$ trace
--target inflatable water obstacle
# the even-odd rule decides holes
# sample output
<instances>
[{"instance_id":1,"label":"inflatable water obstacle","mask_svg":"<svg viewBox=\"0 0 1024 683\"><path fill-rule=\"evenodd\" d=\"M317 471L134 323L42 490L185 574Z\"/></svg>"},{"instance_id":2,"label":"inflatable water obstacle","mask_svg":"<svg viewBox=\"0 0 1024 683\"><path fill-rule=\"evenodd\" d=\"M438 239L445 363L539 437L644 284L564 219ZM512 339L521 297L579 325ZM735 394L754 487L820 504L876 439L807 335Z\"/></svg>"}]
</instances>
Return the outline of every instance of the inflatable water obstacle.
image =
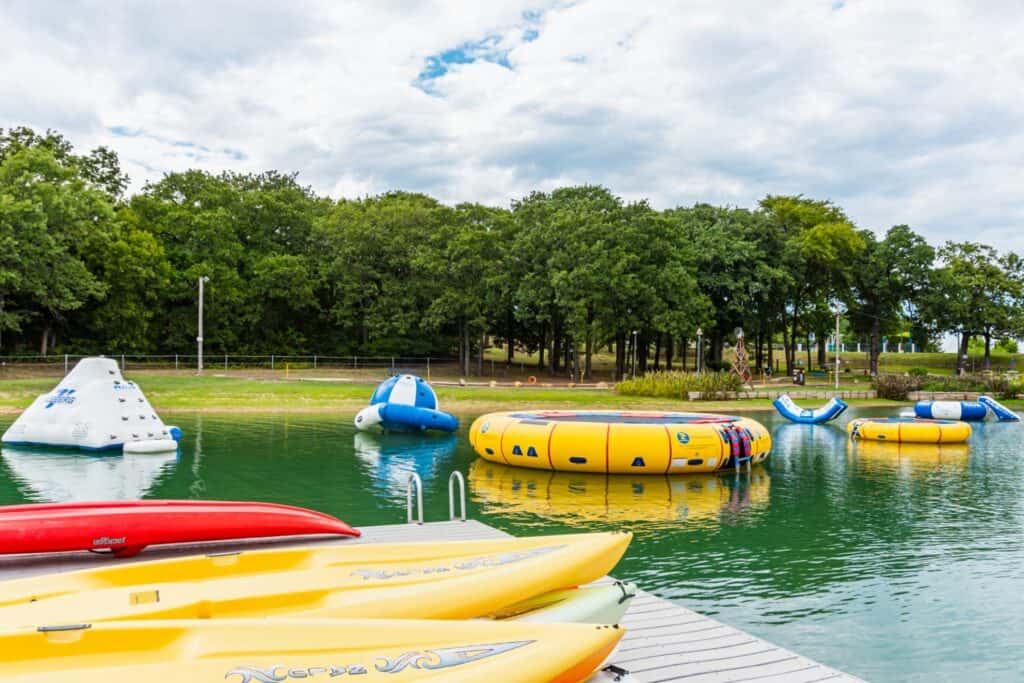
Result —
<instances>
[{"instance_id":1,"label":"inflatable water obstacle","mask_svg":"<svg viewBox=\"0 0 1024 683\"><path fill-rule=\"evenodd\" d=\"M824 406L813 410L800 408L788 395L784 394L773 400L773 404L779 414L793 422L804 424L820 424L836 419L848 408L848 404L836 397L831 398Z\"/></svg>"},{"instance_id":2,"label":"inflatable water obstacle","mask_svg":"<svg viewBox=\"0 0 1024 683\"><path fill-rule=\"evenodd\" d=\"M498 463L537 469L583 472L664 474L714 471L743 463L757 464L767 458L771 447L771 435L761 424L749 418L696 413L595 411L542 411L490 413L477 418L469 430L470 443L483 459Z\"/></svg>"},{"instance_id":3,"label":"inflatable water obstacle","mask_svg":"<svg viewBox=\"0 0 1024 683\"><path fill-rule=\"evenodd\" d=\"M6 431L0 439L4 444L74 448L97 451L120 450L133 453L174 451L182 436L180 429L162 422L136 383L124 380L116 361L103 357L91 357L80 360L51 393L39 396Z\"/></svg>"},{"instance_id":4,"label":"inflatable water obstacle","mask_svg":"<svg viewBox=\"0 0 1024 683\"><path fill-rule=\"evenodd\" d=\"M371 429L375 424L388 431L420 431L430 429L453 433L458 427L458 420L453 415L439 410L436 394L431 386L424 380L417 376L407 374L392 377L379 384L371 397L369 406L359 411L354 420L355 426L360 430Z\"/></svg>"},{"instance_id":5,"label":"inflatable water obstacle","mask_svg":"<svg viewBox=\"0 0 1024 683\"><path fill-rule=\"evenodd\" d=\"M984 421L990 414L1000 421L1020 421L1021 417L992 398L987 396L980 396L977 402L969 401L918 401L914 407L914 412L917 417L937 419L948 419L968 421Z\"/></svg>"},{"instance_id":6,"label":"inflatable water obstacle","mask_svg":"<svg viewBox=\"0 0 1024 683\"><path fill-rule=\"evenodd\" d=\"M987 407L999 421L1009 421L1016 422L1021 421L1021 417L1011 410L990 397L986 396L980 396L978 401Z\"/></svg>"},{"instance_id":7,"label":"inflatable water obstacle","mask_svg":"<svg viewBox=\"0 0 1024 683\"><path fill-rule=\"evenodd\" d=\"M949 420L932 420L902 417L890 417L886 418L860 418L852 420L847 427L851 439L861 439L877 441L925 443L961 443L966 441L972 436L972 427L965 422Z\"/></svg>"}]
</instances>

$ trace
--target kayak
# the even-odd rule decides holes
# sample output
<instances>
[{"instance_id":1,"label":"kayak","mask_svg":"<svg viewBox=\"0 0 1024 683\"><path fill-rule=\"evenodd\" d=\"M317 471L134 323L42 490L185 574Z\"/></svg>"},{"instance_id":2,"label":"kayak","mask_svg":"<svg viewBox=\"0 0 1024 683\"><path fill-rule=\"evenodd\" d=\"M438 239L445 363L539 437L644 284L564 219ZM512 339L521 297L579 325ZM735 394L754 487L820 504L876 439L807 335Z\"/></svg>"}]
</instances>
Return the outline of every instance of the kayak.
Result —
<instances>
[{"instance_id":1,"label":"kayak","mask_svg":"<svg viewBox=\"0 0 1024 683\"><path fill-rule=\"evenodd\" d=\"M407 618L460 619L478 617L550 591L589 583L607 574L621 558L632 537L629 533L616 532L437 543L375 544L272 550L198 556L137 563L0 582L0 624L76 623L128 619L232 618L254 616L292 616L334 618Z\"/></svg>"},{"instance_id":2,"label":"kayak","mask_svg":"<svg viewBox=\"0 0 1024 683\"><path fill-rule=\"evenodd\" d=\"M516 604L498 611L488 616L493 619L535 623L588 623L595 624L608 623L615 624L621 621L637 591L636 584L617 582L609 584L554 591L542 595Z\"/></svg>"},{"instance_id":3,"label":"kayak","mask_svg":"<svg viewBox=\"0 0 1024 683\"><path fill-rule=\"evenodd\" d=\"M89 550L110 552L117 557L133 556L149 545L281 536L320 534L359 536L360 532L334 517L308 509L278 504L253 502L172 500L143 500L32 504L0 507L0 554L37 553Z\"/></svg>"},{"instance_id":4,"label":"kayak","mask_svg":"<svg viewBox=\"0 0 1024 683\"><path fill-rule=\"evenodd\" d=\"M486 623L468 621L364 620L248 620L168 621L43 626L39 629L8 630L0 634L0 658L6 683L48 683L170 681L249 683L300 680L346 680L352 675L363 681L446 681L464 683L486 680L509 682L556 681L565 683L583 681L599 667L624 634L623 629L610 625Z\"/></svg>"}]
</instances>

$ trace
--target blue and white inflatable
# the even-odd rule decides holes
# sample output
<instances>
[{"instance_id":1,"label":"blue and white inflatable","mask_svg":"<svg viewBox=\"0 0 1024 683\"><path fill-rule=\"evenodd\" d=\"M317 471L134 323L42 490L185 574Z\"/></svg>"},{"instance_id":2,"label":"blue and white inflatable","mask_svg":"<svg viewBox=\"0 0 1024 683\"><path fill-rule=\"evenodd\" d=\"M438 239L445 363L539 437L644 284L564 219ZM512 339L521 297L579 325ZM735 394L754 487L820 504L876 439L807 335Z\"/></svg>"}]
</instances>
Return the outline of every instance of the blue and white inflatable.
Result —
<instances>
[{"instance_id":1,"label":"blue and white inflatable","mask_svg":"<svg viewBox=\"0 0 1024 683\"><path fill-rule=\"evenodd\" d=\"M123 378L115 361L104 356L81 359L52 392L39 396L4 433L1 440L4 444L72 448L95 451L122 450L127 453L162 453L176 450L183 433L178 427L164 424L146 398L138 385Z\"/></svg>"},{"instance_id":2,"label":"blue and white inflatable","mask_svg":"<svg viewBox=\"0 0 1024 683\"><path fill-rule=\"evenodd\" d=\"M918 401L914 407L914 412L917 417L935 419L951 419L965 421L984 421L991 413L997 420L1006 422L1013 421L1020 421L1020 417L1015 413L992 398L987 396L981 396L977 402L971 401Z\"/></svg>"},{"instance_id":3,"label":"blue and white inflatable","mask_svg":"<svg viewBox=\"0 0 1024 683\"><path fill-rule=\"evenodd\" d=\"M420 377L408 374L390 378L379 384L370 400L370 405L359 412L355 418L355 425L358 429L365 430L377 425L387 431L420 431L430 429L453 433L458 427L458 420L451 414L438 410L437 396L431 386Z\"/></svg>"},{"instance_id":4,"label":"blue and white inflatable","mask_svg":"<svg viewBox=\"0 0 1024 683\"><path fill-rule=\"evenodd\" d=\"M848 404L838 398L833 397L822 407L812 410L800 408L788 395L784 394L773 401L773 405L782 416L796 423L805 424L821 424L835 419L848 408Z\"/></svg>"},{"instance_id":5,"label":"blue and white inflatable","mask_svg":"<svg viewBox=\"0 0 1024 683\"><path fill-rule=\"evenodd\" d=\"M913 409L916 417L928 419L939 419L969 421L984 421L988 414L988 409L979 402L967 401L939 401L923 400L916 403Z\"/></svg>"},{"instance_id":6,"label":"blue and white inflatable","mask_svg":"<svg viewBox=\"0 0 1024 683\"><path fill-rule=\"evenodd\" d=\"M1017 422L1021 420L1020 416L988 396L981 396L978 401L988 408L999 421Z\"/></svg>"}]
</instances>

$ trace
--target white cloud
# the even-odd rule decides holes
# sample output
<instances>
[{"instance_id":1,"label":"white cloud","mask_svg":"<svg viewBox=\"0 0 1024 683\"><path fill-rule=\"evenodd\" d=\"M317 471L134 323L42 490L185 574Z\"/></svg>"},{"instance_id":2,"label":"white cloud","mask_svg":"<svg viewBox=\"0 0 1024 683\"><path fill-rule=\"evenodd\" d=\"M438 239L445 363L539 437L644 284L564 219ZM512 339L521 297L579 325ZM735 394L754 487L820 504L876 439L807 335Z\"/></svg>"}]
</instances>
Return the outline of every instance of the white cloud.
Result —
<instances>
[{"instance_id":1,"label":"white cloud","mask_svg":"<svg viewBox=\"0 0 1024 683\"><path fill-rule=\"evenodd\" d=\"M506 202L530 191L570 183L602 183L626 198L649 198L660 207L704 201L750 206L766 193L799 193L838 201L860 225L880 230L907 222L936 242L969 238L1024 251L1020 158L1024 155L1024 49L1017 38L1024 29L1024 7L1011 3L957 1L813 0L663 3L579 2L288 2L150 3L85 1L54 6L17 0L0 6L0 124L58 128L80 146L107 144L117 150L136 187L180 168L296 171L320 192L354 197L395 188L427 192L447 201ZM447 52L449 60L425 88L420 75ZM450 58L460 47L476 61Z\"/></svg>"}]
</instances>

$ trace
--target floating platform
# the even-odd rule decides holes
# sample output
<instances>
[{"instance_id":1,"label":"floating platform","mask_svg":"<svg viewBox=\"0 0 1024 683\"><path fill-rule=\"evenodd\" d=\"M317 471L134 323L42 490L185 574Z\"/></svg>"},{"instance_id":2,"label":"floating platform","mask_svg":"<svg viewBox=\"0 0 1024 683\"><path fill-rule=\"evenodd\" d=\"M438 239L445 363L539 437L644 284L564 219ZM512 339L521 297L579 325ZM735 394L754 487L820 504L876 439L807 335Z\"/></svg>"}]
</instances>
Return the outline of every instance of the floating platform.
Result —
<instances>
[{"instance_id":1,"label":"floating platform","mask_svg":"<svg viewBox=\"0 0 1024 683\"><path fill-rule=\"evenodd\" d=\"M727 681L748 681L810 683L820 681L847 682L861 679L821 664L732 627L641 590L633 601L622 623L628 631L608 662L630 672L637 680L651 683L677 681L696 683ZM477 540L506 537L506 533L475 520L417 524L364 526L360 538L317 540L292 538L229 543L158 546L151 548L141 557L122 559L119 563L142 561L206 552L222 552L288 545L309 545L387 542L435 542L439 540ZM87 568L111 563L111 559L86 553L69 553L61 555L27 555L0 558L0 580Z\"/></svg>"},{"instance_id":2,"label":"floating platform","mask_svg":"<svg viewBox=\"0 0 1024 683\"><path fill-rule=\"evenodd\" d=\"M719 414L633 411L516 411L485 414L475 420L469 429L469 441L479 456L488 461L519 467L552 471L657 475L712 472L746 463L758 464L768 457L771 447L771 433L754 419Z\"/></svg>"}]
</instances>

